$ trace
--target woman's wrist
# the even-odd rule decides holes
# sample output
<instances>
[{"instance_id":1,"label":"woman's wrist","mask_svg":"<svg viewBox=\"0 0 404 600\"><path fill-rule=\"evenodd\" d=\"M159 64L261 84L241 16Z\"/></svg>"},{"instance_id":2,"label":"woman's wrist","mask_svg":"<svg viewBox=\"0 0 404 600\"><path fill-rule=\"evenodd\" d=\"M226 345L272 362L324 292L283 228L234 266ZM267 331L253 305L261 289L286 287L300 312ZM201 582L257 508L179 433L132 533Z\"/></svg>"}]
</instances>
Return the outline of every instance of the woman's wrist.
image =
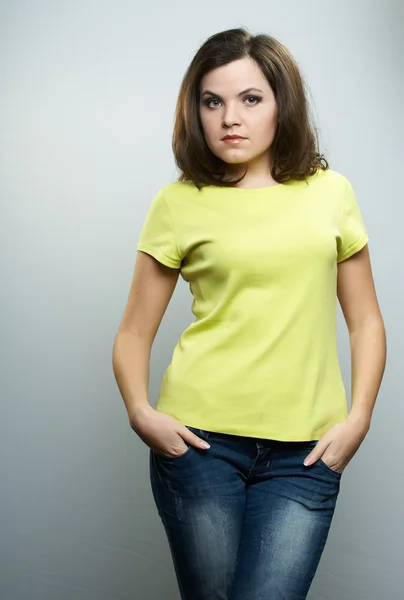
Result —
<instances>
[{"instance_id":1,"label":"woman's wrist","mask_svg":"<svg viewBox=\"0 0 404 600\"><path fill-rule=\"evenodd\" d=\"M348 416L347 420L366 433L370 427L371 419L368 413L357 410L351 410Z\"/></svg>"},{"instance_id":2,"label":"woman's wrist","mask_svg":"<svg viewBox=\"0 0 404 600\"><path fill-rule=\"evenodd\" d=\"M134 407L131 411L128 411L129 422L132 427L137 425L153 413L155 409L147 402L144 402L138 406Z\"/></svg>"}]
</instances>

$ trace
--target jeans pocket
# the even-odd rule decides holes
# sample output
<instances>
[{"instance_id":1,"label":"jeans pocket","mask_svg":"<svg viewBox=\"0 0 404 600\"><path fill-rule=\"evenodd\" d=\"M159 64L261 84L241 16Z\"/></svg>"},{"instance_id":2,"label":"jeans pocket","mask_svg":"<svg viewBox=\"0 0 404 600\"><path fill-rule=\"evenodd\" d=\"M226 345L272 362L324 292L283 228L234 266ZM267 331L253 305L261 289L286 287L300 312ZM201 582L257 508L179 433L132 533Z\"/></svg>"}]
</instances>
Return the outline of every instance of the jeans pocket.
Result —
<instances>
[{"instance_id":1,"label":"jeans pocket","mask_svg":"<svg viewBox=\"0 0 404 600\"><path fill-rule=\"evenodd\" d=\"M184 442L187 446L186 451L179 455L169 456L160 454L153 450L152 451L155 456L160 460L169 461L177 461L181 459L190 453L192 446L188 445L188 443L184 441Z\"/></svg>"},{"instance_id":2,"label":"jeans pocket","mask_svg":"<svg viewBox=\"0 0 404 600\"><path fill-rule=\"evenodd\" d=\"M341 472L337 471L331 467L320 457L314 464L317 464L323 468L328 472L339 478L342 475L343 471ZM317 444L319 440L312 440L309 442L307 442L308 447L311 451Z\"/></svg>"},{"instance_id":3,"label":"jeans pocket","mask_svg":"<svg viewBox=\"0 0 404 600\"><path fill-rule=\"evenodd\" d=\"M188 429L193 433L202 439L202 440L207 441L209 437L209 431L204 430L199 428L197 428L190 426L186 425L187 429Z\"/></svg>"},{"instance_id":4,"label":"jeans pocket","mask_svg":"<svg viewBox=\"0 0 404 600\"><path fill-rule=\"evenodd\" d=\"M162 455L157 453L153 450L152 451L155 456L160 460L174 462L180 461L181 459L186 458L196 450L196 448L190 444L185 440L183 440L187 447L185 451L182 454L173 456ZM203 440L207 440L209 436L209 432L201 429L195 428L191 426L186 425L187 429L188 429Z\"/></svg>"},{"instance_id":5,"label":"jeans pocket","mask_svg":"<svg viewBox=\"0 0 404 600\"><path fill-rule=\"evenodd\" d=\"M319 465L323 467L329 472L333 474L334 476L341 477L343 472L336 471L336 470L332 468L320 457L317 462L318 462Z\"/></svg>"}]
</instances>

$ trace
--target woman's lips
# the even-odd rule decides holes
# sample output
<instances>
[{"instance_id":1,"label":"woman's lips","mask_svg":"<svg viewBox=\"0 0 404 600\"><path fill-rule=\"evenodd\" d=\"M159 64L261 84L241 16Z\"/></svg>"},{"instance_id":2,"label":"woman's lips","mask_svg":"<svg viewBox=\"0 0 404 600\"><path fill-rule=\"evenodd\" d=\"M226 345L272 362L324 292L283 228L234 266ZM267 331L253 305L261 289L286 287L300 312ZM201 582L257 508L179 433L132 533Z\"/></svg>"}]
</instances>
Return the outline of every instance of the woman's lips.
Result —
<instances>
[{"instance_id":1,"label":"woman's lips","mask_svg":"<svg viewBox=\"0 0 404 600\"><path fill-rule=\"evenodd\" d=\"M222 141L226 142L224 143L235 144L245 141L246 138L227 138Z\"/></svg>"}]
</instances>

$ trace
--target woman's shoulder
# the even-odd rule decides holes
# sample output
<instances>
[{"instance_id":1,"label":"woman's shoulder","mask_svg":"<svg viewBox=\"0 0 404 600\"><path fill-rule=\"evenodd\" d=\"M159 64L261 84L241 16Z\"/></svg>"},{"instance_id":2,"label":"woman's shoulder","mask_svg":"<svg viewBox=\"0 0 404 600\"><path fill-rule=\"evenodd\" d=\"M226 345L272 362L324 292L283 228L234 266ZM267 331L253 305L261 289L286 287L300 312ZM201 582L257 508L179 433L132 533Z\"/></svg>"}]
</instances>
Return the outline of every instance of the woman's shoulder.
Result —
<instances>
[{"instance_id":1,"label":"woman's shoulder","mask_svg":"<svg viewBox=\"0 0 404 600\"><path fill-rule=\"evenodd\" d=\"M181 208L181 210L192 205L192 201L198 198L199 191L193 181L175 181L173 182L167 183L160 188L159 192L165 199L168 205L172 208L176 206Z\"/></svg>"},{"instance_id":2,"label":"woman's shoulder","mask_svg":"<svg viewBox=\"0 0 404 600\"><path fill-rule=\"evenodd\" d=\"M168 195L181 193L179 194L188 194L193 192L197 192L198 190L194 182L190 181L177 181L179 180L164 184L161 188L161 192Z\"/></svg>"},{"instance_id":3,"label":"woman's shoulder","mask_svg":"<svg viewBox=\"0 0 404 600\"><path fill-rule=\"evenodd\" d=\"M316 177L320 182L329 183L337 183L344 184L348 179L340 172L333 169L327 168L329 169L319 169L316 173Z\"/></svg>"}]
</instances>

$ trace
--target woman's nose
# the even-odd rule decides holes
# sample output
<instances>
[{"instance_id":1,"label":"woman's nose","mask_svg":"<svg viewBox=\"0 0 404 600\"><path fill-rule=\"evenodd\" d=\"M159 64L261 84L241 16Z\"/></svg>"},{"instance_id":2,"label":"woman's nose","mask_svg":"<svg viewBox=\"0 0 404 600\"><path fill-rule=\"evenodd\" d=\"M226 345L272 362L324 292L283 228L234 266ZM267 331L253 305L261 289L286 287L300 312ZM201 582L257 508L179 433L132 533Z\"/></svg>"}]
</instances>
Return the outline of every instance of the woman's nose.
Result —
<instances>
[{"instance_id":1,"label":"woman's nose","mask_svg":"<svg viewBox=\"0 0 404 600\"><path fill-rule=\"evenodd\" d=\"M223 125L227 127L230 127L236 124L239 125L240 123L240 119L235 109L233 108L228 108L225 112L224 116L223 117Z\"/></svg>"}]
</instances>

